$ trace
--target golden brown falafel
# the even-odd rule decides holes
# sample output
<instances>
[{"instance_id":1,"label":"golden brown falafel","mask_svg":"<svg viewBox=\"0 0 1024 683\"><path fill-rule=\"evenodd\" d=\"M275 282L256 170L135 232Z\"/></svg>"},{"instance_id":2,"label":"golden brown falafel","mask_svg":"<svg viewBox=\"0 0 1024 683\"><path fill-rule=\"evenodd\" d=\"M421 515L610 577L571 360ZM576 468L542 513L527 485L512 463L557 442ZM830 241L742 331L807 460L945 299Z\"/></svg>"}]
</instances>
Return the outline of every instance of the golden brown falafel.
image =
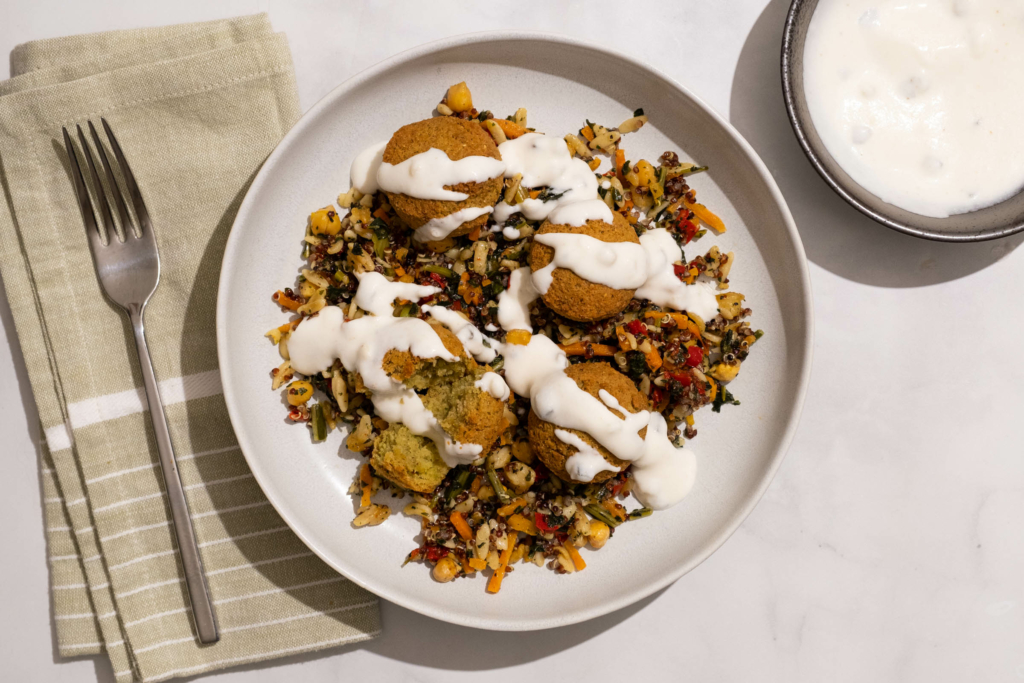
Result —
<instances>
[{"instance_id":1,"label":"golden brown falafel","mask_svg":"<svg viewBox=\"0 0 1024 683\"><path fill-rule=\"evenodd\" d=\"M633 413L649 409L648 401L637 389L630 379L603 362L573 364L565 372L582 389L597 398L601 389L608 391L628 412ZM556 425L541 419L531 410L528 421L529 440L534 452L550 471L562 480L575 482L565 469L565 461L577 452L576 448L560 440L555 434ZM568 430L596 449L610 464L621 469L628 466L629 462L618 459L588 434L578 430ZM594 482L604 481L614 476L617 472L603 471L594 476ZM639 432L641 437L646 436L646 427ZM624 419L615 412L611 411L619 419Z\"/></svg>"},{"instance_id":2,"label":"golden brown falafel","mask_svg":"<svg viewBox=\"0 0 1024 683\"><path fill-rule=\"evenodd\" d=\"M434 443L430 440L415 434L403 424L396 423L391 425L379 435L374 444L371 463L376 473L409 490L425 493L433 491L445 477L449 468L440 456Z\"/></svg>"},{"instance_id":3,"label":"golden brown falafel","mask_svg":"<svg viewBox=\"0 0 1024 683\"><path fill-rule=\"evenodd\" d=\"M476 122L453 117L436 117L404 126L396 132L388 143L383 154L383 162L395 165L432 148L445 152L450 159L455 161L471 156L485 156L497 159L501 158L493 138ZM444 188L469 195L464 201L451 201L420 199L397 193L385 192L397 215L411 229L419 228L431 219L444 217L465 208L493 206L498 200L503 186L503 179L499 177L479 183L464 183ZM451 233L452 236L461 236L487 224L488 213L464 223Z\"/></svg>"},{"instance_id":4,"label":"golden brown falafel","mask_svg":"<svg viewBox=\"0 0 1024 683\"><path fill-rule=\"evenodd\" d=\"M487 454L509 424L504 415L506 402L495 398L474 384L489 368L479 364L467 354L461 342L451 331L439 324L433 322L432 327L450 353L459 357L458 361L418 358L408 352L392 350L385 355L383 367L390 376L419 391L427 390L422 396L423 404L437 419L444 432L455 441L465 444L476 444L482 447L481 455ZM431 440L413 433L399 422L389 426L375 441L372 464L378 473L401 487L423 492L433 491L449 470Z\"/></svg>"},{"instance_id":5,"label":"golden brown falafel","mask_svg":"<svg viewBox=\"0 0 1024 683\"><path fill-rule=\"evenodd\" d=\"M634 296L635 290L618 290L585 280L567 268L555 268L548 292L542 296L544 303L556 313L570 319L581 322L590 322L611 317L624 310ZM640 243L635 230L621 214L613 211L613 224L598 220L591 220L581 226L559 225L546 220L536 234L559 233L585 234L604 242L625 242ZM550 263L554 257L554 248L533 241L531 248L529 260L532 271L536 272Z\"/></svg>"},{"instance_id":6,"label":"golden brown falafel","mask_svg":"<svg viewBox=\"0 0 1024 683\"><path fill-rule=\"evenodd\" d=\"M385 354L382 367L389 376L416 390L425 390L437 383L451 380L460 377L477 365L475 360L467 354L460 340L449 330L439 323L433 322L430 327L437 333L445 347L451 354L459 357L458 361L449 361L439 358L421 358L414 356L411 352L392 349Z\"/></svg>"}]
</instances>

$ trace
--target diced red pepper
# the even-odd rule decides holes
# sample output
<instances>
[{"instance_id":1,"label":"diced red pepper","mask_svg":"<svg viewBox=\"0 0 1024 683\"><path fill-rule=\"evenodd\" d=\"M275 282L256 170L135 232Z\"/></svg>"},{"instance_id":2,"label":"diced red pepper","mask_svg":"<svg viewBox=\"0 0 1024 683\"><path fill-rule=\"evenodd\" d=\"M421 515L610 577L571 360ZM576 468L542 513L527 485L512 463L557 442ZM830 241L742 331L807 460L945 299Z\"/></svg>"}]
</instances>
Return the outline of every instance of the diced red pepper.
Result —
<instances>
[{"instance_id":1,"label":"diced red pepper","mask_svg":"<svg viewBox=\"0 0 1024 683\"><path fill-rule=\"evenodd\" d=\"M547 520L547 515L537 512L534 519L535 524L540 531L544 533L550 533L555 531L561 527L548 525Z\"/></svg>"},{"instance_id":2,"label":"diced red pepper","mask_svg":"<svg viewBox=\"0 0 1024 683\"><path fill-rule=\"evenodd\" d=\"M443 289L447 286L447 282L443 276L438 273L430 272L428 274L429 279L437 286Z\"/></svg>"},{"instance_id":3,"label":"diced red pepper","mask_svg":"<svg viewBox=\"0 0 1024 683\"><path fill-rule=\"evenodd\" d=\"M449 550L441 546L429 546L426 551L426 559L431 562L436 562L442 558L449 554Z\"/></svg>"},{"instance_id":4,"label":"diced red pepper","mask_svg":"<svg viewBox=\"0 0 1024 683\"><path fill-rule=\"evenodd\" d=\"M688 351L687 364L691 367L697 367L701 365L703 358L703 350L697 345L689 347Z\"/></svg>"},{"instance_id":5,"label":"diced red pepper","mask_svg":"<svg viewBox=\"0 0 1024 683\"><path fill-rule=\"evenodd\" d=\"M687 273L687 266L683 264L674 264L673 267L674 274L680 279L684 277Z\"/></svg>"},{"instance_id":6,"label":"diced red pepper","mask_svg":"<svg viewBox=\"0 0 1024 683\"><path fill-rule=\"evenodd\" d=\"M647 326L639 319L628 322L625 326L628 331L635 336L639 335L643 335L647 333Z\"/></svg>"},{"instance_id":7,"label":"diced red pepper","mask_svg":"<svg viewBox=\"0 0 1024 683\"><path fill-rule=\"evenodd\" d=\"M666 373L670 378L674 380L680 384L684 387L689 387L692 383L692 379L689 374L677 373Z\"/></svg>"},{"instance_id":8,"label":"diced red pepper","mask_svg":"<svg viewBox=\"0 0 1024 683\"><path fill-rule=\"evenodd\" d=\"M695 223L685 218L680 218L679 225L680 232L684 235L685 241L684 243L689 243L697 233L698 227Z\"/></svg>"},{"instance_id":9,"label":"diced red pepper","mask_svg":"<svg viewBox=\"0 0 1024 683\"><path fill-rule=\"evenodd\" d=\"M660 387L654 386L652 384L651 399L652 403L656 406L660 405L664 397L664 389Z\"/></svg>"}]
</instances>

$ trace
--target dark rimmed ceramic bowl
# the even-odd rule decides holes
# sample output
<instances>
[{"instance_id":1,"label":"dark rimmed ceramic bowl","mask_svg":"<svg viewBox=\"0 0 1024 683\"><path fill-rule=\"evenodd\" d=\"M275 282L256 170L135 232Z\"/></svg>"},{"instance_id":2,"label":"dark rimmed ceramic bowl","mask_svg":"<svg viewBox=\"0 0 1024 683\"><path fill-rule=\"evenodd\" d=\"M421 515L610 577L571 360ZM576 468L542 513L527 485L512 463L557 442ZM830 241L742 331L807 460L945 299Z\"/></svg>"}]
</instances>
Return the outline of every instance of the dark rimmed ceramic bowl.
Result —
<instances>
[{"instance_id":1,"label":"dark rimmed ceramic bowl","mask_svg":"<svg viewBox=\"0 0 1024 683\"><path fill-rule=\"evenodd\" d=\"M783 36L781 62L783 92L788 115L799 143L816 171L844 200L869 217L895 230L918 237L941 241L958 242L981 241L1004 237L1024 230L1024 191L998 204L972 212L943 218L928 217L910 212L885 202L855 182L839 165L828 152L815 129L806 103L803 81L804 49L808 26L819 0L794 0L788 13Z\"/></svg>"}]
</instances>

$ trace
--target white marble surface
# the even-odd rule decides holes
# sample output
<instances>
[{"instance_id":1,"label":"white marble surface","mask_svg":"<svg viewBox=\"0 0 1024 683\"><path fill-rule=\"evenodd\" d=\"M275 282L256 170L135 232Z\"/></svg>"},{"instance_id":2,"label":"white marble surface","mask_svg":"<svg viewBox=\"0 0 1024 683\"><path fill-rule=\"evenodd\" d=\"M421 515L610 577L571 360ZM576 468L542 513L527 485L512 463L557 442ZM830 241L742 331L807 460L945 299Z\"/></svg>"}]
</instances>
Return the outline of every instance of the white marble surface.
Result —
<instances>
[{"instance_id":1,"label":"white marble surface","mask_svg":"<svg viewBox=\"0 0 1024 683\"><path fill-rule=\"evenodd\" d=\"M813 172L793 140L782 105L777 64L785 0L727 0L666 3L526 2L489 4L461 2L360 3L181 0L174 2L4 0L0 14L0 54L27 40L73 33L215 18L264 10L290 39L304 108L350 75L400 50L450 34L498 28L527 28L572 34L636 54L674 77L728 116L758 149L790 202L812 263L817 325L812 383L797 439L766 497L731 540L702 566L663 592L627 610L578 626L530 634L498 634L458 628L384 604L385 635L369 645L209 676L218 681L469 681L490 674L602 681L626 677L654 681L1011 681L1024 679L1024 366L1018 357L1024 330L1017 294L1024 297L1020 238L969 246L940 245L903 237L870 222L842 203ZM36 420L5 299L0 305L0 452L0 605L0 670L8 681L109 681L109 667L101 660L54 660L35 450Z\"/></svg>"}]
</instances>

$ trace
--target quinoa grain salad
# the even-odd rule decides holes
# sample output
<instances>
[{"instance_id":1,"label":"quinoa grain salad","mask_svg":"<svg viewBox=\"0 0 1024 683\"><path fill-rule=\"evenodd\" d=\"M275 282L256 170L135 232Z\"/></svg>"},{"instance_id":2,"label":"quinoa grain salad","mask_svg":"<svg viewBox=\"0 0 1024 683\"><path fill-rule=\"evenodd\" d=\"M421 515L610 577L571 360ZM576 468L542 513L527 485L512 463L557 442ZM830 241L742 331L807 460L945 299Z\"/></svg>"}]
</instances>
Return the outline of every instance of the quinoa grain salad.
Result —
<instances>
[{"instance_id":1,"label":"quinoa grain salad","mask_svg":"<svg viewBox=\"0 0 1024 683\"><path fill-rule=\"evenodd\" d=\"M352 162L352 188L310 215L302 247L304 263L296 284L273 293L273 300L291 319L267 333L284 360L272 373L272 387L285 395L290 421L307 425L313 441L322 441L333 428L347 430L346 447L366 458L353 485L357 527L381 525L395 509L421 519L421 531L405 561L427 563L439 583L483 573L492 594L515 568L529 562L567 575L585 569L585 549L600 550L620 526L676 504L688 493L696 477L697 457L685 444L697 434L696 412L740 404L729 388L762 332L751 327L743 293L728 291L734 253L694 247L710 231L724 233L724 222L699 201L687 178L708 170L667 151L654 161L629 159L623 137L641 130L648 119L641 108L613 129L585 119L579 129L561 137L530 129L525 108L502 118L474 107L468 86L464 82L449 88L434 117L402 127L388 141L370 146ZM391 493L387 503L374 502L381 490Z\"/></svg>"}]
</instances>

